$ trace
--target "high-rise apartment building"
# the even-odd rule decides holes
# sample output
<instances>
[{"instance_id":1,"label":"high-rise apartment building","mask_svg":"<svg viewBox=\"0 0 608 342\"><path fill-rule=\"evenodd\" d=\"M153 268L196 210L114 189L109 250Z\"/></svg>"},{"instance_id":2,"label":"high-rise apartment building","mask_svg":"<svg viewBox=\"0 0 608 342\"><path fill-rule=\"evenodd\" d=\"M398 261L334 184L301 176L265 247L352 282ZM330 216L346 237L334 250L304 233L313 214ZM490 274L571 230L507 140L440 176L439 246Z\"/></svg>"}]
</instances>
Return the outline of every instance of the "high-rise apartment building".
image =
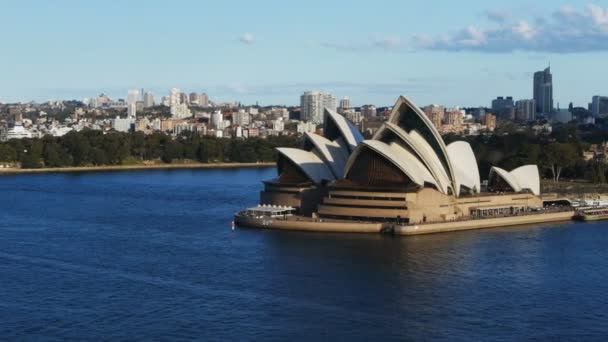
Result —
<instances>
[{"instance_id":1,"label":"high-rise apartment building","mask_svg":"<svg viewBox=\"0 0 608 342\"><path fill-rule=\"evenodd\" d=\"M486 113L483 117L482 123L485 125L488 130L493 131L496 127L496 116L490 113Z\"/></svg>"},{"instance_id":2,"label":"high-rise apartment building","mask_svg":"<svg viewBox=\"0 0 608 342\"><path fill-rule=\"evenodd\" d=\"M362 119L362 116L360 111L356 111L352 109L348 110L344 113L344 114L346 118L350 121L355 124L357 124L361 123Z\"/></svg>"},{"instance_id":3,"label":"high-rise apartment building","mask_svg":"<svg viewBox=\"0 0 608 342\"><path fill-rule=\"evenodd\" d=\"M464 122L464 118L465 114L459 109L458 108L454 108L447 113L446 118L446 123L453 126L462 126Z\"/></svg>"},{"instance_id":4,"label":"high-rise apartment building","mask_svg":"<svg viewBox=\"0 0 608 342\"><path fill-rule=\"evenodd\" d=\"M204 107L208 107L209 105L209 98L207 94L205 93L201 93L199 97L199 106Z\"/></svg>"},{"instance_id":5,"label":"high-rise apartment building","mask_svg":"<svg viewBox=\"0 0 608 342\"><path fill-rule=\"evenodd\" d=\"M336 105L335 96L331 94L318 91L307 91L300 97L301 111L301 120L310 121L319 124L323 123L324 113L324 109L327 108L334 111L336 110Z\"/></svg>"},{"instance_id":6,"label":"high-rise apartment building","mask_svg":"<svg viewBox=\"0 0 608 342\"><path fill-rule=\"evenodd\" d=\"M340 100L339 107L339 112L342 113L351 108L351 103L349 98L345 96Z\"/></svg>"},{"instance_id":7,"label":"high-rise apartment building","mask_svg":"<svg viewBox=\"0 0 608 342\"><path fill-rule=\"evenodd\" d=\"M149 92L145 92L143 101L144 103L144 108L146 108L153 107L155 104L154 96L153 94Z\"/></svg>"},{"instance_id":8,"label":"high-rise apartment building","mask_svg":"<svg viewBox=\"0 0 608 342\"><path fill-rule=\"evenodd\" d=\"M491 107L493 112L500 118L504 120L513 120L515 117L515 106L514 101L512 96L504 97L500 96L493 100L492 99Z\"/></svg>"},{"instance_id":9,"label":"high-rise apartment building","mask_svg":"<svg viewBox=\"0 0 608 342\"><path fill-rule=\"evenodd\" d=\"M195 93L197 92L193 92L189 94L189 100L190 104L199 105L199 94Z\"/></svg>"},{"instance_id":10,"label":"high-rise apartment building","mask_svg":"<svg viewBox=\"0 0 608 342\"><path fill-rule=\"evenodd\" d=\"M283 132L285 128L285 122L281 119L283 118L280 118L273 121L272 122L272 129L277 132Z\"/></svg>"},{"instance_id":11,"label":"high-rise apartment building","mask_svg":"<svg viewBox=\"0 0 608 342\"><path fill-rule=\"evenodd\" d=\"M445 116L445 108L444 106L432 104L425 107L423 109L424 112L429 119L431 119L437 128L441 127L441 122L444 120Z\"/></svg>"},{"instance_id":12,"label":"high-rise apartment building","mask_svg":"<svg viewBox=\"0 0 608 342\"><path fill-rule=\"evenodd\" d=\"M542 71L535 72L533 80L533 98L535 102L535 110L537 114L549 114L553 112L553 94L552 75L550 71L550 67L548 67Z\"/></svg>"},{"instance_id":13,"label":"high-rise apartment building","mask_svg":"<svg viewBox=\"0 0 608 342\"><path fill-rule=\"evenodd\" d=\"M429 117L434 126L439 130L441 130L442 126L442 114L441 116L439 112L432 112L430 116Z\"/></svg>"},{"instance_id":14,"label":"high-rise apartment building","mask_svg":"<svg viewBox=\"0 0 608 342\"><path fill-rule=\"evenodd\" d=\"M222 124L223 120L223 115L221 111L219 110L218 110L211 114L210 122L212 126L216 128L220 128Z\"/></svg>"},{"instance_id":15,"label":"high-rise apartment building","mask_svg":"<svg viewBox=\"0 0 608 342\"><path fill-rule=\"evenodd\" d=\"M241 126L245 126L249 125L250 121L250 115L247 111L243 109L239 109L237 112L233 113L232 117L233 124Z\"/></svg>"},{"instance_id":16,"label":"high-rise apartment building","mask_svg":"<svg viewBox=\"0 0 608 342\"><path fill-rule=\"evenodd\" d=\"M599 96L597 95L592 97L591 108L591 112L594 117L602 116L604 115L608 115L608 96Z\"/></svg>"},{"instance_id":17,"label":"high-rise apartment building","mask_svg":"<svg viewBox=\"0 0 608 342\"><path fill-rule=\"evenodd\" d=\"M518 100L516 103L516 119L519 121L531 121L535 120L535 111L536 113L535 101L532 99L526 99L524 100Z\"/></svg>"},{"instance_id":18,"label":"high-rise apartment building","mask_svg":"<svg viewBox=\"0 0 608 342\"><path fill-rule=\"evenodd\" d=\"M108 96L104 94L100 94L97 98L97 106L102 107L108 105L111 101L111 100Z\"/></svg>"},{"instance_id":19,"label":"high-rise apartment building","mask_svg":"<svg viewBox=\"0 0 608 342\"><path fill-rule=\"evenodd\" d=\"M180 93L179 97L180 99L180 103L189 105L188 104L190 103L188 95L185 93Z\"/></svg>"},{"instance_id":20,"label":"high-rise apartment building","mask_svg":"<svg viewBox=\"0 0 608 342\"><path fill-rule=\"evenodd\" d=\"M169 101L169 106L180 104L180 95L181 93L179 89L177 88L172 88L170 92Z\"/></svg>"},{"instance_id":21,"label":"high-rise apartment building","mask_svg":"<svg viewBox=\"0 0 608 342\"><path fill-rule=\"evenodd\" d=\"M283 107L274 107L270 109L270 114L273 119L284 118L282 119L286 121L289 120L289 111L287 108Z\"/></svg>"},{"instance_id":22,"label":"high-rise apartment building","mask_svg":"<svg viewBox=\"0 0 608 342\"><path fill-rule=\"evenodd\" d=\"M377 109L374 105L370 104L366 104L366 105L361 106L360 111L361 112L361 116L365 118L369 118L376 117L377 115Z\"/></svg>"},{"instance_id":23,"label":"high-rise apartment building","mask_svg":"<svg viewBox=\"0 0 608 342\"><path fill-rule=\"evenodd\" d=\"M137 108L137 102L131 102L133 103L128 103L127 107L128 117L133 118L137 117L136 116Z\"/></svg>"},{"instance_id":24,"label":"high-rise apartment building","mask_svg":"<svg viewBox=\"0 0 608 342\"><path fill-rule=\"evenodd\" d=\"M172 104L170 107L170 112L172 116L173 119L180 119L187 118L192 116L192 113L188 107L187 104L183 103L178 103L176 104Z\"/></svg>"}]
</instances>

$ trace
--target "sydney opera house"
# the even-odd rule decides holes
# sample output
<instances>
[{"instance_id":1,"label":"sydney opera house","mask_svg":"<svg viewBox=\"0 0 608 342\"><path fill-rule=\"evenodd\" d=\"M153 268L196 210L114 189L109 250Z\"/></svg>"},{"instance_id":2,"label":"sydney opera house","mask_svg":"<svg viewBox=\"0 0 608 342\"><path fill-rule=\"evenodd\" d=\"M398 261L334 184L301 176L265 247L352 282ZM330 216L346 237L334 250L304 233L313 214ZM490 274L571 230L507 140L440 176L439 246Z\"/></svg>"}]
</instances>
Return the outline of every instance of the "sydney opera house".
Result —
<instances>
[{"instance_id":1,"label":"sydney opera house","mask_svg":"<svg viewBox=\"0 0 608 342\"><path fill-rule=\"evenodd\" d=\"M541 208L539 172L536 165L524 165L510 172L493 166L483 189L475 156L469 144L463 141L457 141L446 145L435 127L421 109L402 95L394 105L391 115L370 140L364 140L359 131L344 117L333 111L325 109L323 135L307 133L301 148L278 148L277 178L265 181L260 197L261 208L290 208L298 221L333 222L389 222L400 225L407 225L510 216L515 216Z\"/></svg>"}]
</instances>

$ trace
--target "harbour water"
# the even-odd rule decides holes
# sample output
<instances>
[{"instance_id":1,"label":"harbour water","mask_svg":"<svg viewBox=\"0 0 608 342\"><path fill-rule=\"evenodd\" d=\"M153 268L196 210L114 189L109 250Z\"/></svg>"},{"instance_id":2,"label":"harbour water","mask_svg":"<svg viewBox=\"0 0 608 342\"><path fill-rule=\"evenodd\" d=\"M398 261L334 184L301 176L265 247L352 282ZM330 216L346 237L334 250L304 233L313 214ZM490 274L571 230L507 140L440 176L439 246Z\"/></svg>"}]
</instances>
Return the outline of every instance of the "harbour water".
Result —
<instances>
[{"instance_id":1,"label":"harbour water","mask_svg":"<svg viewBox=\"0 0 608 342\"><path fill-rule=\"evenodd\" d=\"M273 177L274 168L252 169L181 170L17 175L0 176L0 337L4 340L122 339L277 340L306 339L378 340L383 339L485 340L604 340L608 334L608 224L602 222L557 224L407 237L327 234L241 229L231 230L232 213L257 202L261 179Z\"/></svg>"}]
</instances>

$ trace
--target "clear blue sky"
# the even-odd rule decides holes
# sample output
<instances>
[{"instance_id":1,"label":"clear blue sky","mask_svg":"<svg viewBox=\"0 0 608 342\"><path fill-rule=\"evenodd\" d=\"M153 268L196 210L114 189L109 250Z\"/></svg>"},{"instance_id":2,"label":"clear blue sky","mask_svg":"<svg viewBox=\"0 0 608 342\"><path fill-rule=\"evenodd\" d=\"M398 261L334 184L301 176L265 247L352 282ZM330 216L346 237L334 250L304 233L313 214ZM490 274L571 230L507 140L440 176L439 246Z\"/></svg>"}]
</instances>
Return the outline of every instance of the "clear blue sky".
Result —
<instances>
[{"instance_id":1,"label":"clear blue sky","mask_svg":"<svg viewBox=\"0 0 608 342\"><path fill-rule=\"evenodd\" d=\"M244 103L279 104L297 104L301 91L316 89L331 91L339 97L348 95L354 104L391 105L399 94L410 95L418 104L437 103L449 105L487 105L497 95L531 98L532 88L531 73L551 63L556 101L564 107L571 101L584 106L594 94L608 95L608 1L563 1L559 0L459 1L401 1L340 1L336 0L278 1L102 0L0 0L0 102L59 99L80 99L104 92L114 97L125 97L129 88L145 88L153 91L158 98L174 87L187 91L207 92L213 100L239 100Z\"/></svg>"}]
</instances>

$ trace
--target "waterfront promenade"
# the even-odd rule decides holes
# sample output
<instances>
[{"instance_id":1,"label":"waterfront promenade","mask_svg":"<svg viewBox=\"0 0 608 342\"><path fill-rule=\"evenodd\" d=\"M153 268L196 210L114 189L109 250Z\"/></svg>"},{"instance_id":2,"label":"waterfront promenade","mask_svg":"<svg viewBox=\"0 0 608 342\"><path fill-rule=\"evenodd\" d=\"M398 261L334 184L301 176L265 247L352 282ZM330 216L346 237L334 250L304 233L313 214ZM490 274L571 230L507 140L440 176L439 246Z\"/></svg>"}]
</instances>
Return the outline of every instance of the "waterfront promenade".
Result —
<instances>
[{"instance_id":1,"label":"waterfront promenade","mask_svg":"<svg viewBox=\"0 0 608 342\"><path fill-rule=\"evenodd\" d=\"M288 217L284 219L277 218L271 219L262 219L237 217L237 223L244 226L282 230L289 230L334 233L382 233L398 235L416 235L491 228L568 221L572 220L575 213L573 209L558 209L540 213L529 213L511 216L501 216L485 218L464 218L459 220L418 224L402 225L384 222L351 221L327 219L318 219L296 216Z\"/></svg>"}]
</instances>

